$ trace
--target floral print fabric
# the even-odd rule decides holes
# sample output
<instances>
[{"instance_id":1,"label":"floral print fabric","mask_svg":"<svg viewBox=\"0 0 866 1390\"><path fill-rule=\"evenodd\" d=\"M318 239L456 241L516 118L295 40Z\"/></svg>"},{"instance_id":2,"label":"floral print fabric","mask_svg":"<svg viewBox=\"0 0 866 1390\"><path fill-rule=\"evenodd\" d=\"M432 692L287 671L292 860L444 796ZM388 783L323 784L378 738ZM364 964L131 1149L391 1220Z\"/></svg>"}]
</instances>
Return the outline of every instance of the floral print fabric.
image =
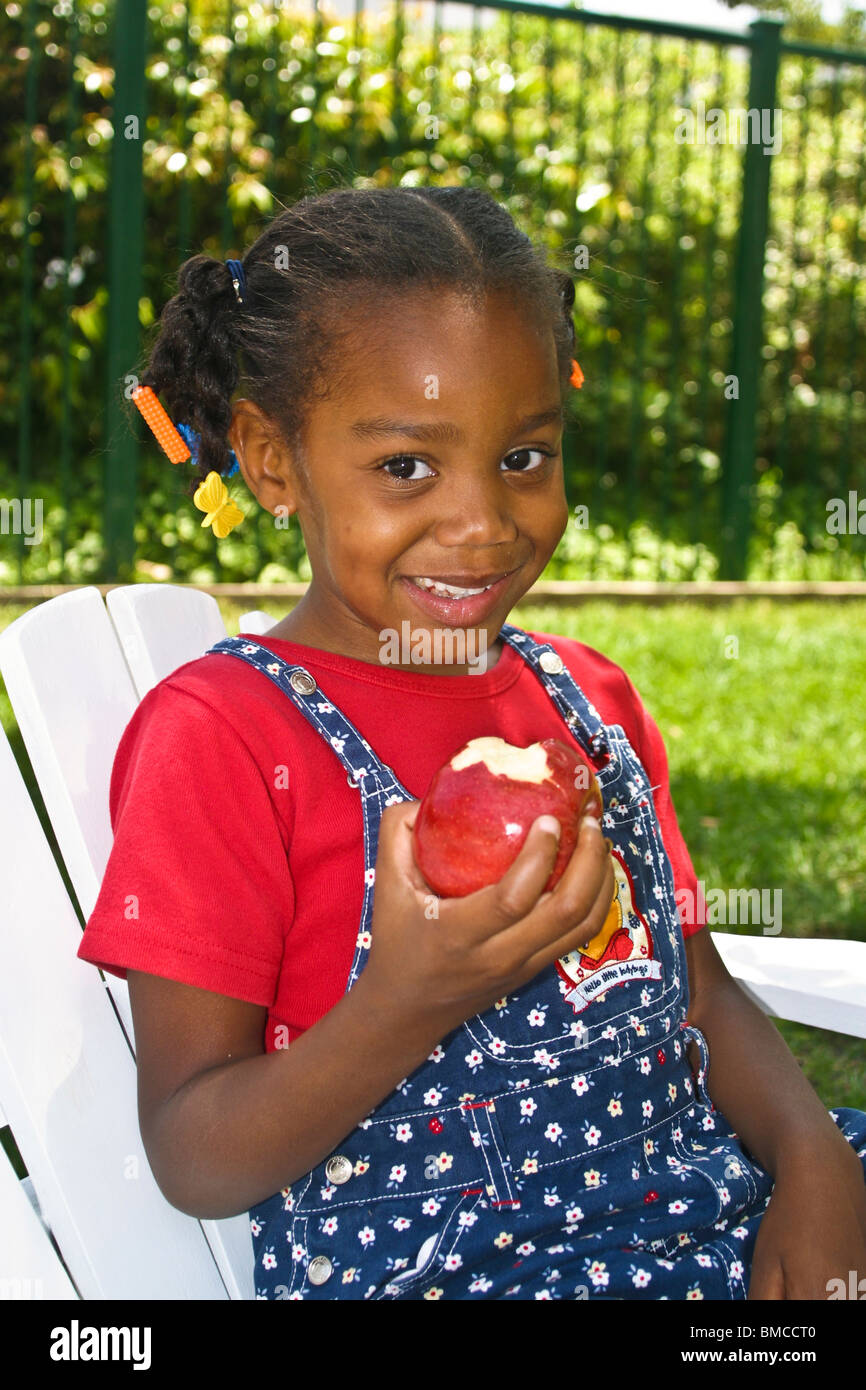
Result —
<instances>
[{"instance_id":1,"label":"floral print fabric","mask_svg":"<svg viewBox=\"0 0 866 1390\"><path fill-rule=\"evenodd\" d=\"M584 951L573 953L443 1038L427 1059L310 1173L250 1211L257 1298L282 1299L745 1299L757 1229L772 1191L772 1178L749 1156L705 1089L709 1054L704 1036L687 1022L688 979L672 878L644 768L620 725L605 725L552 647L506 623L500 635L530 664L586 756L602 763L596 774L605 805L604 833L611 841L617 889L605 927ZM277 683L340 760L362 800L365 848L364 897L348 991L369 958L379 821L386 805L413 798L304 668L290 665L247 638L226 638L211 648L247 661ZM866 1114L852 1110L829 1112L866 1163ZM685 1048L691 1039L702 1059L695 1077Z\"/></svg>"}]
</instances>

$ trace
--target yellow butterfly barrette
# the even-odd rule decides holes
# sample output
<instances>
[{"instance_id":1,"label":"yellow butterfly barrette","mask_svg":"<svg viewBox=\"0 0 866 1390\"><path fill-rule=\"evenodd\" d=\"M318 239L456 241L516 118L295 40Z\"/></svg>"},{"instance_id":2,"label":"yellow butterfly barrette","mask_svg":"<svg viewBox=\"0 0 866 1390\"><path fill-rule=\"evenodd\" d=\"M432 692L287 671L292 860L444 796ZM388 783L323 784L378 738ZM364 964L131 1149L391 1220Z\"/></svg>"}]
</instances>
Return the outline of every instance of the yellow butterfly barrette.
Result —
<instances>
[{"instance_id":1,"label":"yellow butterfly barrette","mask_svg":"<svg viewBox=\"0 0 866 1390\"><path fill-rule=\"evenodd\" d=\"M200 484L194 494L193 499L195 506L206 513L201 526L211 525L215 536L221 539L226 537L234 527L244 519L244 513L230 498L225 483L216 471L211 471Z\"/></svg>"}]
</instances>

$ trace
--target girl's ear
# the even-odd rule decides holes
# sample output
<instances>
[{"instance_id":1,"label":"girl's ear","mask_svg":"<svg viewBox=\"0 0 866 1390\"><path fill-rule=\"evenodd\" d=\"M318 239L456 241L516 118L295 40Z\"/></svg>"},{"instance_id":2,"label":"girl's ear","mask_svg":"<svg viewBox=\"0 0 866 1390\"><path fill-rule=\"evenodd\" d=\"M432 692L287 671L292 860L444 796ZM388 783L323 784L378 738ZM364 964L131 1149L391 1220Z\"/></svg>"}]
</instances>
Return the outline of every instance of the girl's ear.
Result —
<instances>
[{"instance_id":1,"label":"girl's ear","mask_svg":"<svg viewBox=\"0 0 866 1390\"><path fill-rule=\"evenodd\" d=\"M297 510L299 491L299 470L282 440L276 426L256 404L244 397L233 403L233 419L227 436L238 459L239 469L248 487L263 508L275 515L278 507L283 508L283 514L292 514Z\"/></svg>"}]
</instances>

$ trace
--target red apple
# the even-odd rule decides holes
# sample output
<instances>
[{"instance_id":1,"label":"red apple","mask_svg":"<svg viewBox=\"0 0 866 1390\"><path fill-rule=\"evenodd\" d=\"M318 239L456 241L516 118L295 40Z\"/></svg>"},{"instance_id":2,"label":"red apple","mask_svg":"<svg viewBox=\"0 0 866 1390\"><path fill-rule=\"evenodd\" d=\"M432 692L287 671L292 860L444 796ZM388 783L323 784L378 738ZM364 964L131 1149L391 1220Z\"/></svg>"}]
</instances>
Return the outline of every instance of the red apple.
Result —
<instances>
[{"instance_id":1,"label":"red apple","mask_svg":"<svg viewBox=\"0 0 866 1390\"><path fill-rule=\"evenodd\" d=\"M499 881L517 856L534 821L542 814L553 814L563 827L557 857L544 891L551 890L558 881L574 849L582 815L591 812L601 817L603 802L591 767L577 750L552 737L522 748L495 737L474 738L434 775L416 816L413 838L416 861L426 882L440 897L462 897Z\"/></svg>"}]
</instances>

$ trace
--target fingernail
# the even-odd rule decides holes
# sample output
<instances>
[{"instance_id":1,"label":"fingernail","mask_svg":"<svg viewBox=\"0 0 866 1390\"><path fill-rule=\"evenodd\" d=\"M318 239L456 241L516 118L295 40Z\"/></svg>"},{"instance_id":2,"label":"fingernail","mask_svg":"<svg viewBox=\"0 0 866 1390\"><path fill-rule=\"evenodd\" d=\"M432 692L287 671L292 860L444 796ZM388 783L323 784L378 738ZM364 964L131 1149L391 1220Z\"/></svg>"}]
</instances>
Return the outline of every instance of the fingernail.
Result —
<instances>
[{"instance_id":1,"label":"fingernail","mask_svg":"<svg viewBox=\"0 0 866 1390\"><path fill-rule=\"evenodd\" d=\"M588 814L582 817L582 824L588 824L597 827L600 831L601 827L601 822L596 816Z\"/></svg>"},{"instance_id":2,"label":"fingernail","mask_svg":"<svg viewBox=\"0 0 866 1390\"><path fill-rule=\"evenodd\" d=\"M553 834L559 839L561 832L561 824L557 818L546 813L537 819L536 824L545 832Z\"/></svg>"}]
</instances>

